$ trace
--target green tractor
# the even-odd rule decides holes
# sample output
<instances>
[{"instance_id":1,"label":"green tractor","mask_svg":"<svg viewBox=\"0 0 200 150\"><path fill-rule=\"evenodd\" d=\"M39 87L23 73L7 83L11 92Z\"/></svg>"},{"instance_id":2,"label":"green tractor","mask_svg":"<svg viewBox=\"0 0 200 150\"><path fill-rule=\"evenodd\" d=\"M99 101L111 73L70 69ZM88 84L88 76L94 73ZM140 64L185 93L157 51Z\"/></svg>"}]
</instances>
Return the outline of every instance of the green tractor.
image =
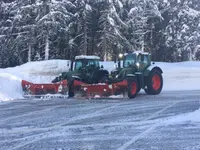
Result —
<instances>
[{"instance_id":1,"label":"green tractor","mask_svg":"<svg viewBox=\"0 0 200 150\"><path fill-rule=\"evenodd\" d=\"M70 81L73 79L79 80L88 84L93 84L97 83L102 82L108 77L109 73L108 71L103 69L103 66L100 67L100 63L99 62L100 58L97 56L87 56L83 55L81 56L77 56L75 57L75 61L71 63L70 71L61 73L61 74L52 81L52 83L55 83L64 80Z\"/></svg>"},{"instance_id":2,"label":"green tractor","mask_svg":"<svg viewBox=\"0 0 200 150\"><path fill-rule=\"evenodd\" d=\"M121 63L119 60L118 64L118 68L117 68L111 72L112 80L111 82L116 82L121 81L125 79L131 79L131 83L132 81L134 83L127 88L133 88L130 86L135 86L137 90L137 92L132 91L130 90L132 89L128 90L129 98L134 98L138 92L143 88L145 92L150 95L156 95L160 93L162 89L163 85L163 79L162 74L163 72L160 67L156 66L155 67L155 63L152 64L151 59L151 54L146 52L137 51L135 52L127 53L123 55L123 67L121 67Z\"/></svg>"},{"instance_id":3,"label":"green tractor","mask_svg":"<svg viewBox=\"0 0 200 150\"><path fill-rule=\"evenodd\" d=\"M74 63L72 63L71 67L71 71L63 73L60 76L53 80L53 83L58 82L63 80L67 80L68 84L68 93L69 97L72 97L78 93L82 93L84 96L91 97L95 97L95 95L99 95L101 97L107 97L111 95L118 95L127 93L129 98L134 98L141 89L144 89L145 92L150 95L156 95L160 93L162 89L163 85L163 79L162 74L163 72L160 67L154 65L156 64L151 64L151 54L149 53L137 51L138 52L134 52L128 53L123 56L123 67L120 66L121 62L118 63L118 68L112 71L110 76L108 71L103 69L99 64L99 57L95 56L77 56Z\"/></svg>"},{"instance_id":4,"label":"green tractor","mask_svg":"<svg viewBox=\"0 0 200 150\"><path fill-rule=\"evenodd\" d=\"M80 55L82 56L77 56L75 57L75 61L71 63L70 71L61 73L60 76L56 77L52 82L52 83L56 83L61 81L63 80L67 80L68 84L68 93L69 97L73 97L75 95L74 93L77 93L81 91L81 85L89 84L92 85L92 84L105 83L108 78L109 74L109 72L108 71L103 69L103 66L100 66L100 61L99 63L100 57L96 56L90 56ZM76 88L76 92L75 91Z\"/></svg>"},{"instance_id":5,"label":"green tractor","mask_svg":"<svg viewBox=\"0 0 200 150\"><path fill-rule=\"evenodd\" d=\"M24 96L27 97L37 96L49 94L58 94L67 95L67 93L69 97L73 97L75 92L74 90L75 88L77 93L81 90L80 87L87 84L91 85L105 82L109 75L108 71L103 69L103 66L100 66L100 61L99 63L100 58L97 56L90 56L80 55L82 56L77 56L75 57L75 61L71 63L70 71L61 73L60 75L53 80L52 79L52 83L38 83L40 84L30 82L25 80L22 80L22 88L24 92Z\"/></svg>"}]
</instances>

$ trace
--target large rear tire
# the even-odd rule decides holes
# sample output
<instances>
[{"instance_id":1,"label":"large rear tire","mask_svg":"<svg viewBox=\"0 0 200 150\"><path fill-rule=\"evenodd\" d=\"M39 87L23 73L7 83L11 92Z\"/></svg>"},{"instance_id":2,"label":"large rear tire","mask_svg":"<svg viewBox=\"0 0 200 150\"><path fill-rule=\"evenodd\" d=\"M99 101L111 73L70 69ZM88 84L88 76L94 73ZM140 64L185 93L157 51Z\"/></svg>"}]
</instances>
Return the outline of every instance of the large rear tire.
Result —
<instances>
[{"instance_id":1,"label":"large rear tire","mask_svg":"<svg viewBox=\"0 0 200 150\"><path fill-rule=\"evenodd\" d=\"M145 92L150 95L157 95L162 91L163 85L163 80L162 73L160 71L156 70L152 70L149 74L149 75L146 80L147 89L145 89Z\"/></svg>"},{"instance_id":2,"label":"large rear tire","mask_svg":"<svg viewBox=\"0 0 200 150\"><path fill-rule=\"evenodd\" d=\"M127 78L128 86L128 96L130 99L135 98L138 92L138 83L136 78L129 78L128 80Z\"/></svg>"}]
</instances>

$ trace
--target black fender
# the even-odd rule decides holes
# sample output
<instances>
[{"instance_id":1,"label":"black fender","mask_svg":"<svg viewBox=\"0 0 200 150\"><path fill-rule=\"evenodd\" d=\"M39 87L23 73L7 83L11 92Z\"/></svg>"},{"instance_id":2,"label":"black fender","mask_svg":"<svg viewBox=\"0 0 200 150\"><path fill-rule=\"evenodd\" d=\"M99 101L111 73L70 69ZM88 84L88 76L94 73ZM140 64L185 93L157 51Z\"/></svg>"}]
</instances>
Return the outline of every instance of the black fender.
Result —
<instances>
[{"instance_id":1,"label":"black fender","mask_svg":"<svg viewBox=\"0 0 200 150\"><path fill-rule=\"evenodd\" d=\"M144 76L148 76L149 74L152 70L156 70L162 74L163 72L161 68L157 66L153 65L149 66L144 72Z\"/></svg>"},{"instance_id":2,"label":"black fender","mask_svg":"<svg viewBox=\"0 0 200 150\"><path fill-rule=\"evenodd\" d=\"M155 67L151 70L156 70L162 74L163 72L161 68L157 66Z\"/></svg>"}]
</instances>

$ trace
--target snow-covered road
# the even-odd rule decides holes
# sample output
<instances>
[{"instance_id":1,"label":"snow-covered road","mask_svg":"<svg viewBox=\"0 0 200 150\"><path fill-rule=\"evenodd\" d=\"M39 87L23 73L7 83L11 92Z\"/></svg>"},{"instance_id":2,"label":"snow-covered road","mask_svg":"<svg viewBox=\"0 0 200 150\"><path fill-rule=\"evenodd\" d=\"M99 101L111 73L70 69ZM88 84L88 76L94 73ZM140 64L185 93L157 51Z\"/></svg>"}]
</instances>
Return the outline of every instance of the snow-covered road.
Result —
<instances>
[{"instance_id":1,"label":"snow-covered road","mask_svg":"<svg viewBox=\"0 0 200 150\"><path fill-rule=\"evenodd\" d=\"M112 150L119 149L120 150L125 149L164 150L200 150L200 120L198 116L195 116L195 111L198 111L200 104L200 91L183 91L179 92L163 92L159 95L155 96L151 96L143 94L139 94L134 100L123 99L85 100L63 99L45 99L41 100L35 99L26 99L0 103L0 150L25 150L35 149L54 150L77 149L114 149Z\"/></svg>"}]
</instances>

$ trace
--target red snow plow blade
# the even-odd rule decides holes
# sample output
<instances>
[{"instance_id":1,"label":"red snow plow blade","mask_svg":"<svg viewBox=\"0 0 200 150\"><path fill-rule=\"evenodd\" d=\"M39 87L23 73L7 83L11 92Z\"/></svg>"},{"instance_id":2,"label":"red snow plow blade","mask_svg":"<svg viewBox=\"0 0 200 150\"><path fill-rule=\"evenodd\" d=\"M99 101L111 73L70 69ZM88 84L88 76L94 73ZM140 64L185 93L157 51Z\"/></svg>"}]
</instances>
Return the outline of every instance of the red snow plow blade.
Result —
<instances>
[{"instance_id":1,"label":"red snow plow blade","mask_svg":"<svg viewBox=\"0 0 200 150\"><path fill-rule=\"evenodd\" d=\"M63 81L57 83L41 84L35 84L24 80L23 79L21 83L24 94L24 96L31 96L38 95L55 94L61 94L66 95L68 91L67 84L67 80L63 80Z\"/></svg>"},{"instance_id":2,"label":"red snow plow blade","mask_svg":"<svg viewBox=\"0 0 200 150\"><path fill-rule=\"evenodd\" d=\"M61 80L63 81L57 83L43 84L36 84L23 80L22 81L22 86L24 93L24 97L36 97L36 98L41 96L48 97L64 97L69 95L69 97L82 98L113 98L111 97L117 98L118 96L123 97L121 96L126 97L127 90L128 84L127 80L125 80L110 84L106 83L90 84L88 84L78 80L74 80L71 84L68 84L67 80ZM72 96L70 96L70 93L73 93ZM69 85L70 87L67 86ZM52 95L47 95L50 94Z\"/></svg>"},{"instance_id":3,"label":"red snow plow blade","mask_svg":"<svg viewBox=\"0 0 200 150\"><path fill-rule=\"evenodd\" d=\"M73 92L75 97L78 97L83 98L81 97L88 98L107 98L111 96L118 95L123 95L124 97L126 90L127 92L127 82L128 81L124 80L120 82L110 84L106 83L91 84L87 84L83 82L75 80L74 81L72 89Z\"/></svg>"}]
</instances>

